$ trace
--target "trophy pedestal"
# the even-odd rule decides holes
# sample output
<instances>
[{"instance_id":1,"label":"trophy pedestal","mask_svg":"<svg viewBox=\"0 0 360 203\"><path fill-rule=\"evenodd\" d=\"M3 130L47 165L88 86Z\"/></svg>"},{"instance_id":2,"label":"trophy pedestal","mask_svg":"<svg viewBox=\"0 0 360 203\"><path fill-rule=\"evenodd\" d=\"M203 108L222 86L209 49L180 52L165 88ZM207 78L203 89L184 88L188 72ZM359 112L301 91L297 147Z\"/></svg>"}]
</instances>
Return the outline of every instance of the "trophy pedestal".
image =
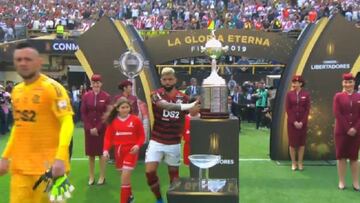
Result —
<instances>
[{"instance_id":1,"label":"trophy pedestal","mask_svg":"<svg viewBox=\"0 0 360 203\"><path fill-rule=\"evenodd\" d=\"M231 117L228 119L192 119L190 122L191 139L190 146L190 155L197 154L213 154L220 155L221 159L220 163L209 169L209 178L235 178L237 181L239 178L239 123L237 117ZM199 171L197 167L190 162L190 176L193 178L199 178Z\"/></svg>"},{"instance_id":2,"label":"trophy pedestal","mask_svg":"<svg viewBox=\"0 0 360 203\"><path fill-rule=\"evenodd\" d=\"M188 178L181 178L173 182L169 189L167 193L167 197L168 203L187 203L185 202L194 203L198 203L202 202L207 203L239 203L239 195L238 184L236 179L210 179L206 182L204 182L200 185L198 179ZM201 190L198 189L201 188Z\"/></svg>"},{"instance_id":3,"label":"trophy pedestal","mask_svg":"<svg viewBox=\"0 0 360 203\"><path fill-rule=\"evenodd\" d=\"M224 113L214 112L210 112L210 109L201 109L200 112L201 114L201 118L204 119L225 119L229 118L229 113Z\"/></svg>"}]
</instances>

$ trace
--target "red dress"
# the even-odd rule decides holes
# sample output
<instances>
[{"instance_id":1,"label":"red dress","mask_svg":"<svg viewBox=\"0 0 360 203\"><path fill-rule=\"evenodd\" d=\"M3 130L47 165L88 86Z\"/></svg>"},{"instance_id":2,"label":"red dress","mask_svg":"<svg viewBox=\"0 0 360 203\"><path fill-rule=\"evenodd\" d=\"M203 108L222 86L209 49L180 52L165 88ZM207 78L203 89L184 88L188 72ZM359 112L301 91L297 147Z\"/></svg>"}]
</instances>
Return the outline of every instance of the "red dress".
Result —
<instances>
[{"instance_id":1,"label":"red dress","mask_svg":"<svg viewBox=\"0 0 360 203\"><path fill-rule=\"evenodd\" d=\"M106 125L102 121L102 117L111 101L109 94L101 90L96 96L93 91L89 91L82 96L81 112L81 116L84 123L85 139L85 152L87 156L98 156L102 155L103 151L103 146L104 136ZM94 136L90 134L90 129L96 128L100 136Z\"/></svg>"},{"instance_id":2,"label":"red dress","mask_svg":"<svg viewBox=\"0 0 360 203\"><path fill-rule=\"evenodd\" d=\"M302 90L297 94L295 90L294 90L287 93L286 100L286 111L288 116L287 123L288 134L289 146L293 147L297 147L304 146L306 142L307 128L308 117L310 109L310 97L307 91ZM294 125L294 121L302 122L304 126L300 129L297 129Z\"/></svg>"},{"instance_id":3,"label":"red dress","mask_svg":"<svg viewBox=\"0 0 360 203\"><path fill-rule=\"evenodd\" d=\"M133 169L136 165L136 163L138 158L138 154L131 154L129 153L131 149L134 145L138 145L140 148L144 143L145 139L145 135L143 125L141 121L137 116L133 115L129 115L129 117L124 119L116 118L113 120L111 124L107 126L105 135L104 140L104 151L109 151L112 145L115 145L115 153L116 167L119 169L127 168L125 169Z\"/></svg>"},{"instance_id":4,"label":"red dress","mask_svg":"<svg viewBox=\"0 0 360 203\"><path fill-rule=\"evenodd\" d=\"M333 101L333 110L336 120L334 134L335 138L336 156L337 159L344 159L356 160L358 159L358 155L360 143L360 94L354 93L350 95L345 92L340 92L335 95ZM354 137L347 135L348 130L353 127L356 129L357 133Z\"/></svg>"}]
</instances>

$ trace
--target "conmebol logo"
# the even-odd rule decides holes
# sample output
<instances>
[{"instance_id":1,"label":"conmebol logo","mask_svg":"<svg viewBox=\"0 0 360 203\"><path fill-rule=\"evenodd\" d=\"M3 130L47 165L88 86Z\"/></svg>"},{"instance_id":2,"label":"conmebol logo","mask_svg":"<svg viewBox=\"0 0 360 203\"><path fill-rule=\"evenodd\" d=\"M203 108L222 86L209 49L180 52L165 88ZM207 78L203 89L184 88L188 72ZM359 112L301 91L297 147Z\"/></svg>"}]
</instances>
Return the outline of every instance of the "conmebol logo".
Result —
<instances>
[{"instance_id":1,"label":"conmebol logo","mask_svg":"<svg viewBox=\"0 0 360 203\"><path fill-rule=\"evenodd\" d=\"M58 43L54 43L52 47L53 47L53 50L60 51L75 51L79 49L78 45L72 42L56 42Z\"/></svg>"}]
</instances>

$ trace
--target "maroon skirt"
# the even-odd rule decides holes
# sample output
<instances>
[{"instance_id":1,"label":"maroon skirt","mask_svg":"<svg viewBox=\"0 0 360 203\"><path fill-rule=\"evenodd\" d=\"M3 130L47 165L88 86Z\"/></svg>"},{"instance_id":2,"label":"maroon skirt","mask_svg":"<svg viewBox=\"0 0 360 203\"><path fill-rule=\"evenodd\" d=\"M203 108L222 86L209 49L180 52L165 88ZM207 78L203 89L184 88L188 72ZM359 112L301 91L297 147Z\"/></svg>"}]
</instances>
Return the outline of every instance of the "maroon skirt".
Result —
<instances>
[{"instance_id":1,"label":"maroon skirt","mask_svg":"<svg viewBox=\"0 0 360 203\"><path fill-rule=\"evenodd\" d=\"M85 154L88 156L101 156L103 153L104 134L104 132L99 132L99 136L95 136L91 135L89 131L85 131Z\"/></svg>"},{"instance_id":2,"label":"maroon skirt","mask_svg":"<svg viewBox=\"0 0 360 203\"><path fill-rule=\"evenodd\" d=\"M335 140L336 156L336 160L343 159L358 160L359 149L360 145L360 137L359 135L352 137L346 134L335 134Z\"/></svg>"},{"instance_id":3,"label":"maroon skirt","mask_svg":"<svg viewBox=\"0 0 360 203\"><path fill-rule=\"evenodd\" d=\"M307 133L307 124L305 123L301 129L296 129L296 128L293 123L287 122L288 136L289 146L292 147L296 148L298 147L305 146Z\"/></svg>"}]
</instances>

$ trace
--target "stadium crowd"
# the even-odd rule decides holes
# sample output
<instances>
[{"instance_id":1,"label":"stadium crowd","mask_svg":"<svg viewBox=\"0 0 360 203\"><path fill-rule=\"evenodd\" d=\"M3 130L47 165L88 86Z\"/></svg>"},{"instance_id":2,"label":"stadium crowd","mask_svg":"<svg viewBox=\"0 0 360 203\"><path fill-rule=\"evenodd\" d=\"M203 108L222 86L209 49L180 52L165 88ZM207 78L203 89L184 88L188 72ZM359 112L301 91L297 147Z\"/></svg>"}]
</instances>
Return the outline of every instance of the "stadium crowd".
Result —
<instances>
[{"instance_id":1,"label":"stadium crowd","mask_svg":"<svg viewBox=\"0 0 360 203\"><path fill-rule=\"evenodd\" d=\"M55 28L57 24L62 24L69 30L78 30L85 31L93 25L98 19L104 15L109 16L114 19L119 19L134 24L137 29L154 30L176 30L210 28L226 28L268 30L288 31L302 29L308 24L323 16L328 16L336 12L343 14L348 20L355 21L359 25L360 14L359 10L360 6L359 0L302 0L298 1L272 0L263 1L249 0L126 0L122 1L108 0L35 0L31 1L19 0L0 0L0 36L8 41L16 37L17 31L20 27L46 32Z\"/></svg>"}]
</instances>

